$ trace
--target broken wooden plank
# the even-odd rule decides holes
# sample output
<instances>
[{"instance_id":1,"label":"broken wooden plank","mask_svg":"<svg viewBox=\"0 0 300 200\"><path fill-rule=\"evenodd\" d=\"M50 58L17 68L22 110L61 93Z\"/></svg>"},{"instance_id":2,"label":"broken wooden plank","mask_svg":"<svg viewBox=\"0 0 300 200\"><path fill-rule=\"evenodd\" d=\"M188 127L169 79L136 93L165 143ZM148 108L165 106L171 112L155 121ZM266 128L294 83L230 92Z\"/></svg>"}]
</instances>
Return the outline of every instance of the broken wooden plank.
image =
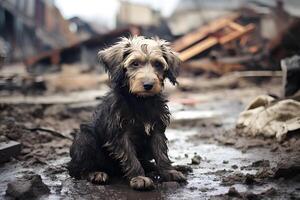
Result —
<instances>
[{"instance_id":1,"label":"broken wooden plank","mask_svg":"<svg viewBox=\"0 0 300 200\"><path fill-rule=\"evenodd\" d=\"M207 58L203 58L205 59L195 60L191 60L186 62L181 66L185 69L183 70L190 71L195 73L204 72L202 71L208 72L212 72L219 75L222 75L231 71L239 70L243 69L243 65L239 63L224 63L216 61L213 61Z\"/></svg>"},{"instance_id":2,"label":"broken wooden plank","mask_svg":"<svg viewBox=\"0 0 300 200\"><path fill-rule=\"evenodd\" d=\"M185 35L174 42L173 41L172 47L174 50L178 52L181 51L186 48L198 41L204 38L209 34L221 29L225 27L229 23L238 18L239 15L236 14L225 18L218 19L212 22L205 26L203 26L192 32Z\"/></svg>"},{"instance_id":3,"label":"broken wooden plank","mask_svg":"<svg viewBox=\"0 0 300 200\"><path fill-rule=\"evenodd\" d=\"M200 53L217 44L218 44L218 41L216 37L210 37L202 41L188 49L184 51L179 54L179 58L183 61L185 61Z\"/></svg>"},{"instance_id":4,"label":"broken wooden plank","mask_svg":"<svg viewBox=\"0 0 300 200\"><path fill-rule=\"evenodd\" d=\"M228 23L228 26L233 29L241 32L245 30L245 28L243 26L232 21Z\"/></svg>"},{"instance_id":5,"label":"broken wooden plank","mask_svg":"<svg viewBox=\"0 0 300 200\"><path fill-rule=\"evenodd\" d=\"M225 35L220 38L214 37L212 36L202 41L183 51L179 54L179 58L183 61L185 61L197 55L210 48L219 43L222 45L223 45L240 37L254 30L255 26L254 24L249 24L243 28L243 31L232 31L232 32Z\"/></svg>"},{"instance_id":6,"label":"broken wooden plank","mask_svg":"<svg viewBox=\"0 0 300 200\"><path fill-rule=\"evenodd\" d=\"M231 74L235 76L240 78L255 77L282 77L283 75L282 71L239 71L237 72L232 72Z\"/></svg>"},{"instance_id":7,"label":"broken wooden plank","mask_svg":"<svg viewBox=\"0 0 300 200\"><path fill-rule=\"evenodd\" d=\"M224 45L224 44L236 39L254 30L255 29L255 25L254 24L250 24L246 26L245 27L243 31L234 31L220 38L219 41L220 44Z\"/></svg>"},{"instance_id":8,"label":"broken wooden plank","mask_svg":"<svg viewBox=\"0 0 300 200\"><path fill-rule=\"evenodd\" d=\"M8 162L11 157L15 157L20 154L21 148L21 144L17 142L13 141L10 141L6 142L1 142L0 145L0 163Z\"/></svg>"}]
</instances>

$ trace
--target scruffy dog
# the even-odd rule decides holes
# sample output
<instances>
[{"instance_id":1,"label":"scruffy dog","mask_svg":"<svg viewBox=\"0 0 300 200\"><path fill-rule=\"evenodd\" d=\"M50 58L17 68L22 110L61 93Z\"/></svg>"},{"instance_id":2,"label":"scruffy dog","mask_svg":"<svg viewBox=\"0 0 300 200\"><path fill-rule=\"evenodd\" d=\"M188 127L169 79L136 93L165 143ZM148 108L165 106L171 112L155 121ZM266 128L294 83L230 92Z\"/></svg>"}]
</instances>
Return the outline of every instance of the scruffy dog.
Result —
<instances>
[{"instance_id":1,"label":"scruffy dog","mask_svg":"<svg viewBox=\"0 0 300 200\"><path fill-rule=\"evenodd\" d=\"M156 38L150 39L140 36L139 37L123 38L116 44L98 53L99 57L110 77L112 90L104 97L102 102L97 108L94 114L92 123L81 125L81 130L76 136L70 150L71 160L68 166L69 172L71 176L79 178L87 177L89 181L100 184L104 184L108 182L109 176L118 175L122 175L128 179L132 188L139 190L145 190L154 188L153 182L146 174L152 171L156 171L164 181L176 181L181 182L187 180L181 172L174 170L168 157L167 139L164 133L166 128L169 123L170 113L166 104L167 100L162 93L165 78L168 78L174 85L177 83L176 79L177 71L180 61L178 57L172 52L167 42ZM155 163L151 162L154 158Z\"/></svg>"}]
</instances>

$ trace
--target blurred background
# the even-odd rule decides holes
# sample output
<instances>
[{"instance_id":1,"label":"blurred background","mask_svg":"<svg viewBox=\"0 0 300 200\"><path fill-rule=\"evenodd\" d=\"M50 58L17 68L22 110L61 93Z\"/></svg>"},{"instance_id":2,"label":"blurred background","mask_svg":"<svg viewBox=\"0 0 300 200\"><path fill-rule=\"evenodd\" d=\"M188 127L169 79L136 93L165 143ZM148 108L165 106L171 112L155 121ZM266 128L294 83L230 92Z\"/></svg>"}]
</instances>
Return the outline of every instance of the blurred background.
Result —
<instances>
[{"instance_id":1,"label":"blurred background","mask_svg":"<svg viewBox=\"0 0 300 200\"><path fill-rule=\"evenodd\" d=\"M250 59L254 68L275 68L279 66L279 60L299 51L299 41L297 37L299 33L298 22L300 2L296 0L231 0L227 1L217 0L212 1L204 0L184 0L158 1L143 0L121 1L113 0L108 2L93 0L86 2L82 0L71 2L67 0L28 0L24 1L12 0L1 0L0 44L2 61L0 65L23 62L29 70L35 70L38 65L59 65L65 63L82 63L91 67L97 63L93 49L98 49L111 43L113 39L126 34L139 34L147 36L158 36L174 43L174 49L183 52L193 45L210 36L215 36L219 39L233 29L247 27L244 32L228 41L215 44L210 44L205 48L184 57L188 68L214 68L217 64L200 58L209 56L216 58L223 56L235 57L239 58L251 55L256 58ZM198 37L192 39L186 35L214 22L217 27L204 33L198 33ZM224 25L216 19L228 18L242 27L230 24ZM191 40L186 44L179 45L182 35ZM241 61L232 62L237 69L241 69ZM221 60L218 64L225 64ZM54 60L55 51L57 55Z\"/></svg>"},{"instance_id":2,"label":"blurred background","mask_svg":"<svg viewBox=\"0 0 300 200\"><path fill-rule=\"evenodd\" d=\"M138 199L199 199L215 197L223 198L234 197L246 199L299 199L300 139L300 109L298 88L300 88L300 33L300 0L112 0L0 0L0 163L0 177L5 177L0 184L0 196L7 195L22 199L22 189L12 183L17 177L27 183L35 179L22 178L23 175L40 177L37 185L45 183L50 190L44 191L48 198L59 199L63 198L86 199L96 198L105 199ZM109 80L97 59L97 51L113 44L121 37L133 35L157 36L170 42L172 49L177 52L182 62L178 79L179 85L174 88L168 81L164 88L170 99L168 105L172 113L171 124L166 133L169 140L170 154L173 164L185 165L189 182L184 188L175 183L158 185L159 191L144 193L133 192L122 181L102 188L75 181L68 176L65 166L69 159L68 153L73 137L78 131L80 123L89 121L96 106L101 102L101 98L109 89ZM12 184L14 189L6 190L8 184Z\"/></svg>"}]
</instances>

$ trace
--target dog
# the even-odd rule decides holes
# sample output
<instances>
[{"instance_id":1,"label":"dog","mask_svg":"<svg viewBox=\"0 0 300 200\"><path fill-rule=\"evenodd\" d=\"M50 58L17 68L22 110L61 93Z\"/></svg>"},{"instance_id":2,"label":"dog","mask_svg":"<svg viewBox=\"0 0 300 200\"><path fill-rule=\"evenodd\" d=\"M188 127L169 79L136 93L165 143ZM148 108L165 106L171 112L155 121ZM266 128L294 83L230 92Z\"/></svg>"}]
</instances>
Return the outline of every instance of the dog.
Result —
<instances>
[{"instance_id":1,"label":"dog","mask_svg":"<svg viewBox=\"0 0 300 200\"><path fill-rule=\"evenodd\" d=\"M123 175L129 182L130 187L137 190L148 190L154 188L154 184L152 179L146 176L149 173L154 171L158 173L162 180L169 181L185 182L186 178L183 174L172 167L168 154L167 139L164 133L170 121L170 113L167 104L166 98L162 93L165 79L169 79L172 84L177 84L176 77L178 73L178 68L180 64L180 60L171 49L168 42L157 38L146 38L142 36L136 36L129 38L121 38L119 42L109 48L102 50L98 53L99 58L109 76L111 91L103 98L101 104L96 108L92 122L81 125L79 133L75 137L70 150L71 161L68 165L69 173L72 177L79 178L85 177L90 181L97 184L105 184L109 182L109 176Z\"/></svg>"}]
</instances>

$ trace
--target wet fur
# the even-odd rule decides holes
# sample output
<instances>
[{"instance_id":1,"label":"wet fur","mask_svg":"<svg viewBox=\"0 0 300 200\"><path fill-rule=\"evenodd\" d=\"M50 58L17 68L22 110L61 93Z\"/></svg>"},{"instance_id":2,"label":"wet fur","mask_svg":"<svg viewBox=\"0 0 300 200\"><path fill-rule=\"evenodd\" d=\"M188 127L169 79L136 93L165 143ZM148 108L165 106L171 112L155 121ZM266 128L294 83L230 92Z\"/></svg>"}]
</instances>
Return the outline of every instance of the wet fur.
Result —
<instances>
[{"instance_id":1,"label":"wet fur","mask_svg":"<svg viewBox=\"0 0 300 200\"><path fill-rule=\"evenodd\" d=\"M127 178L135 189L134 183L139 187L138 183L147 178L139 178L145 176L149 172L155 171L167 180L183 181L184 177L178 172L176 179L176 172L171 165L168 155L167 139L164 133L170 119L170 113L166 104L167 100L160 91L148 96L139 96L130 91L130 78L124 66L125 57L130 55L133 40L137 39L141 43L140 50L147 54L152 49L148 49L142 43L145 38L139 37L130 39L123 39L115 45L107 49L99 52L100 58L110 76L112 90L102 99L102 103L98 106L90 123L81 125L80 131L76 136L70 150L71 160L68 166L70 175L77 178L81 178L92 172L104 172L111 176L120 175ZM175 55L163 41L156 39L159 48L168 66L158 74L162 77L161 83L163 88L163 80L168 77L175 85L176 81L176 68L178 67L179 61ZM149 162L154 159L156 164Z\"/></svg>"}]
</instances>

